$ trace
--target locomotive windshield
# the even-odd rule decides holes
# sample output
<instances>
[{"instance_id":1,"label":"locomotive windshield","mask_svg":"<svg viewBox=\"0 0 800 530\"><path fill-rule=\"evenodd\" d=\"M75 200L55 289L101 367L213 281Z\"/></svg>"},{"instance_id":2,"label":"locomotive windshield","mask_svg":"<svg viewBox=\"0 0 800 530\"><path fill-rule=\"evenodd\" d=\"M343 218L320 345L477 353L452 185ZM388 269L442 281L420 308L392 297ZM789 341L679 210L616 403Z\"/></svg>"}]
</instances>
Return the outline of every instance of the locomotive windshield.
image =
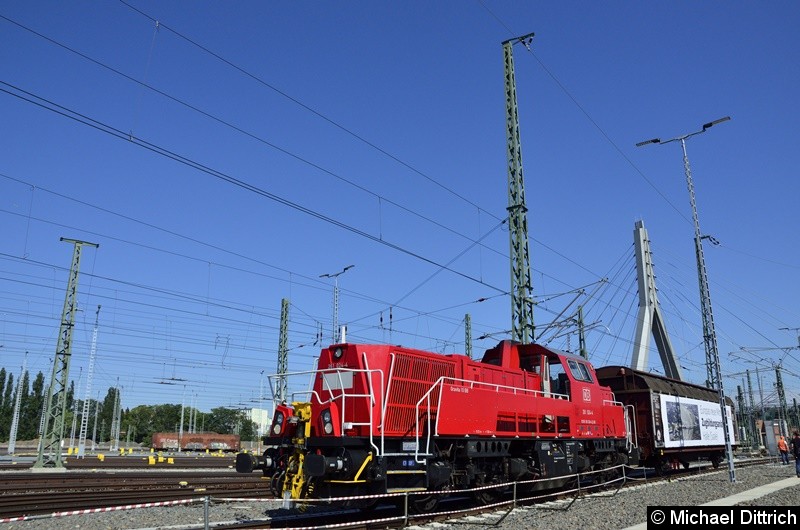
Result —
<instances>
[{"instance_id":1,"label":"locomotive windshield","mask_svg":"<svg viewBox=\"0 0 800 530\"><path fill-rule=\"evenodd\" d=\"M586 365L575 360L569 359L568 364L573 378L580 381L593 382L590 372Z\"/></svg>"}]
</instances>

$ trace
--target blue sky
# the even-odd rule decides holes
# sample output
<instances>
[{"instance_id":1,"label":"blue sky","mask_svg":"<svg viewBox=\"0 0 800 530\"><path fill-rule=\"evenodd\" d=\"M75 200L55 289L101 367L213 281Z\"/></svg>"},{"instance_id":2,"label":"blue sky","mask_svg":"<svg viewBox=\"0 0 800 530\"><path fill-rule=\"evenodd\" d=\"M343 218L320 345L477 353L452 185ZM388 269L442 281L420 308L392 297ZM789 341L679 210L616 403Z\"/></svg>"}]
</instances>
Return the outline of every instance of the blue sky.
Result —
<instances>
[{"instance_id":1,"label":"blue sky","mask_svg":"<svg viewBox=\"0 0 800 530\"><path fill-rule=\"evenodd\" d=\"M584 305L590 358L596 365L629 364L637 307L633 243L634 222L642 220L649 233L663 313L687 380L702 383L706 374L690 204L679 142L635 148L642 139L677 137L725 115L732 119L686 141L702 231L721 243L704 249L726 394L734 398L748 368L759 400L755 368L761 368L766 402L775 402L773 365L780 364L789 402L800 394L796 328L800 327L796 141L800 8L796 2L204 2L121 2L5 2L0 9L0 116L0 220L0 365L17 373L27 351L28 369L50 374L73 247L59 237L98 243L99 249L84 247L70 377L84 389L97 307L99 319L93 395L120 382L124 405L191 402L202 408L256 404L269 393L265 376L276 373L281 300L289 300L289 370L310 370L321 330L324 345L331 341L333 279L319 277L355 265L338 279L341 292L338 317L353 342L385 342L449 353L464 352L464 317L470 314L475 355L506 337L511 326L508 232L503 222L508 202L502 40L534 31L532 49L514 48L537 332L552 347L576 350L575 327L551 327L550 323ZM650 352L652 370L661 370L658 354Z\"/></svg>"}]
</instances>

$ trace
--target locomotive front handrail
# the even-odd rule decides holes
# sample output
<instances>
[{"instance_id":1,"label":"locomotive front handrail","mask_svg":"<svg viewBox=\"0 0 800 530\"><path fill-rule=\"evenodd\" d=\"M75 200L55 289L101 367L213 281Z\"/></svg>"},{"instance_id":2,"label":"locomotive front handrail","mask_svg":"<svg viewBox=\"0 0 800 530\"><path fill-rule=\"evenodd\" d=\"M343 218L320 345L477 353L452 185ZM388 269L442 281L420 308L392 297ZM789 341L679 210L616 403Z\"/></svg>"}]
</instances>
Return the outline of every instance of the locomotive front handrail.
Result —
<instances>
[{"instance_id":1,"label":"locomotive front handrail","mask_svg":"<svg viewBox=\"0 0 800 530\"><path fill-rule=\"evenodd\" d=\"M389 372L387 379L387 384L386 393L387 399L391 394L391 387L393 379L393 373L395 365L395 361L396 357L394 352L390 352L389 355L390 359ZM382 419L386 417L386 409L388 405L388 399L383 401L382 410ZM384 428L384 424L382 420L380 427L383 433Z\"/></svg>"},{"instance_id":2,"label":"locomotive front handrail","mask_svg":"<svg viewBox=\"0 0 800 530\"><path fill-rule=\"evenodd\" d=\"M322 382L323 390L329 393L330 397L324 400L318 391L312 389L292 392L290 402L298 401L298 397L307 396L306 402L314 400L320 405L340 401L340 432L344 432L345 426L362 425L369 427L369 436L370 444L375 450L377 457L384 453L384 439L383 430L381 434L380 447L375 443L373 433L375 405L376 401L375 390L372 380L373 374L378 374L381 380L380 387L381 391L380 402L384 402L383 389L383 371L375 369L329 368L269 375L270 388L273 392L273 401L277 401L272 384L272 379L311 375L315 377L322 374ZM369 423L348 422L346 404L348 398L368 398L373 406L369 406ZM366 374L368 393L347 393L343 375L350 373L354 379L356 374ZM326 375L333 375L338 381L338 387L334 387ZM384 424L384 411L382 408L381 413L380 424ZM364 361L366 366L366 355Z\"/></svg>"},{"instance_id":3,"label":"locomotive front handrail","mask_svg":"<svg viewBox=\"0 0 800 530\"><path fill-rule=\"evenodd\" d=\"M382 408L381 412L381 419L380 423L381 427L380 444L380 448L375 445L373 438L373 424L375 404L374 389L372 383L372 374L369 368L369 364L366 352L362 352L363 361L367 375L366 377L369 391L371 397L369 435L370 445L375 449L377 457L383 454L385 450L384 446L383 417L384 412ZM381 392L383 392L384 385L381 379ZM375 370L382 376L383 376L383 372L379 370ZM385 402L386 398L380 401Z\"/></svg>"}]
</instances>

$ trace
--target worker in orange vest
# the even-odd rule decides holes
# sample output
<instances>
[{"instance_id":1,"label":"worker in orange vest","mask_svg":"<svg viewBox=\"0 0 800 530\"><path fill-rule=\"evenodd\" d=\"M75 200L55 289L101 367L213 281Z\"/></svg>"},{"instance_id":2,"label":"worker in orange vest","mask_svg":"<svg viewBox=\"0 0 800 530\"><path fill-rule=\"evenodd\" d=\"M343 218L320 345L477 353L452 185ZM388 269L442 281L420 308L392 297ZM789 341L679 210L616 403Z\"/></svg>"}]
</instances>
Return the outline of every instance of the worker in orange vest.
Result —
<instances>
[{"instance_id":1,"label":"worker in orange vest","mask_svg":"<svg viewBox=\"0 0 800 530\"><path fill-rule=\"evenodd\" d=\"M779 441L777 442L777 446L780 453L781 460L783 465L789 465L789 450L788 445L784 437L781 434Z\"/></svg>"}]
</instances>

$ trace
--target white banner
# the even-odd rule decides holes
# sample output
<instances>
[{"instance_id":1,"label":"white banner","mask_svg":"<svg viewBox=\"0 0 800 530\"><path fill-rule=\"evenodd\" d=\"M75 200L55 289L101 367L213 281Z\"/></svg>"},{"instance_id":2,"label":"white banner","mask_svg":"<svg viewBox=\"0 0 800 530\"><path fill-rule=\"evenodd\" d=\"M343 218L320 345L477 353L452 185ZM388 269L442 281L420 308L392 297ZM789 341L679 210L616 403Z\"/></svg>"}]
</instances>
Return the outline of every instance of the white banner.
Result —
<instances>
[{"instance_id":1,"label":"white banner","mask_svg":"<svg viewBox=\"0 0 800 530\"><path fill-rule=\"evenodd\" d=\"M711 402L683 397L660 394L661 416L663 423L664 447L670 448L717 445L725 445L721 407L718 402ZM731 445L735 445L732 409L726 405L726 414Z\"/></svg>"}]
</instances>

